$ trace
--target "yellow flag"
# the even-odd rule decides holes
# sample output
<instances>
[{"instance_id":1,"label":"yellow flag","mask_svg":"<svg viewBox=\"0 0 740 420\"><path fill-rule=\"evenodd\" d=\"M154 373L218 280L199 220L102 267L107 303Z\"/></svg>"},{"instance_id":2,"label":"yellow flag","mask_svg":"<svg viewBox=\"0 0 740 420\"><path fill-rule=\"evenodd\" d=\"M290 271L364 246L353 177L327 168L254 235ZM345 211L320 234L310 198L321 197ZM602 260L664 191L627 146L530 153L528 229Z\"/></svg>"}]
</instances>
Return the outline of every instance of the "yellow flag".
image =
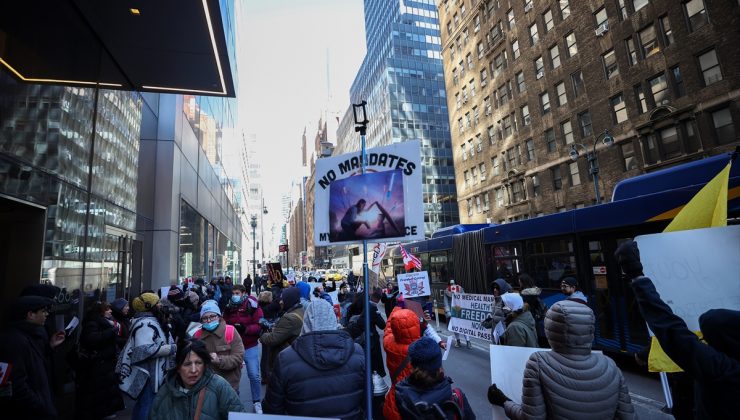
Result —
<instances>
[{"instance_id":1,"label":"yellow flag","mask_svg":"<svg viewBox=\"0 0 740 420\"><path fill-rule=\"evenodd\" d=\"M732 162L730 162L689 201L664 230L666 232L714 227L727 226L727 209L729 176ZM648 361L648 369L652 372L679 372L683 371L664 352L657 339L653 336ZM700 334L697 330L695 333Z\"/></svg>"}]
</instances>

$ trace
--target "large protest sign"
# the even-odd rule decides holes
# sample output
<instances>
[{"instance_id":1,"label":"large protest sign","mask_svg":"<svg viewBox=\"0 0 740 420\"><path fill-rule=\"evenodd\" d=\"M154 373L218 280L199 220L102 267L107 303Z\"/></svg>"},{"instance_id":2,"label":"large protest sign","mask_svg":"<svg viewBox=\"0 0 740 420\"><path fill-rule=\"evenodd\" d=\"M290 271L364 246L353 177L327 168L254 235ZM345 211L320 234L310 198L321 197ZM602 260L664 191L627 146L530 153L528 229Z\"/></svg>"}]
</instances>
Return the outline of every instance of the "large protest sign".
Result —
<instances>
[{"instance_id":1,"label":"large protest sign","mask_svg":"<svg viewBox=\"0 0 740 420\"><path fill-rule=\"evenodd\" d=\"M723 227L687 230L638 236L634 239L638 244L644 274L651 278L663 301L667 303L674 313L683 319L691 331L699 331L698 317L709 309L722 308L740 310L740 225Z\"/></svg>"},{"instance_id":2,"label":"large protest sign","mask_svg":"<svg viewBox=\"0 0 740 420\"><path fill-rule=\"evenodd\" d=\"M494 296L481 294L467 294L453 293L450 311L450 319L448 323L448 330L455 333L463 334L467 336L485 340L492 341L491 328L484 328L481 324L487 317L491 315Z\"/></svg>"},{"instance_id":3,"label":"large protest sign","mask_svg":"<svg viewBox=\"0 0 740 420\"><path fill-rule=\"evenodd\" d=\"M395 240L402 241L424 239L424 224L422 203L420 145L418 139L367 150L366 172L362 174L362 154L357 152L316 160L315 208L314 216L315 230L315 245L320 246L354 242L362 240L375 241Z\"/></svg>"},{"instance_id":4,"label":"large protest sign","mask_svg":"<svg viewBox=\"0 0 740 420\"><path fill-rule=\"evenodd\" d=\"M400 293L402 293L404 298L427 296L431 295L431 291L428 274L425 270L421 272L417 272L400 274L397 276L397 280Z\"/></svg>"}]
</instances>

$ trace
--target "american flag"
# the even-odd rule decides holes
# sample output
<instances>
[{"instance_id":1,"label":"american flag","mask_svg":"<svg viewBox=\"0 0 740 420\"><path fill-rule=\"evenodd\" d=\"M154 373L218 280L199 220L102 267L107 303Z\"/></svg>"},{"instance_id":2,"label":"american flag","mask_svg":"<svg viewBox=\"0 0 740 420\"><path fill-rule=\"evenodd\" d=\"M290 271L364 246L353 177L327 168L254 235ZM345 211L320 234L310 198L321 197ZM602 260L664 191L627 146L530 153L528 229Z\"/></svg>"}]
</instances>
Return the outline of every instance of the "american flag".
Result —
<instances>
[{"instance_id":1,"label":"american flag","mask_svg":"<svg viewBox=\"0 0 740 420\"><path fill-rule=\"evenodd\" d=\"M401 244L400 248L403 259L404 265L405 270L408 271L413 268L420 270L422 269L421 261L417 257L412 254L409 254Z\"/></svg>"}]
</instances>

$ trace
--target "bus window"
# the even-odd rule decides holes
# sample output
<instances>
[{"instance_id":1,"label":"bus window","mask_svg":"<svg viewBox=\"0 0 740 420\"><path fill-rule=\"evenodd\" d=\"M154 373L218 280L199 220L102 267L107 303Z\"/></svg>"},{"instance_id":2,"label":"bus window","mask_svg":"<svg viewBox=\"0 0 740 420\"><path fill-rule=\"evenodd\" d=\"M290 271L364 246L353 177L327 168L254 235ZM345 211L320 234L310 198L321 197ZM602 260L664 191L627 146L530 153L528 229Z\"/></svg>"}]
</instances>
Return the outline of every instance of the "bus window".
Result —
<instances>
[{"instance_id":1,"label":"bus window","mask_svg":"<svg viewBox=\"0 0 740 420\"><path fill-rule=\"evenodd\" d=\"M495 272L494 273L494 278L502 278L512 285L516 285L516 277L522 269L522 254L520 245L510 244L505 245L492 246L493 259Z\"/></svg>"},{"instance_id":2,"label":"bus window","mask_svg":"<svg viewBox=\"0 0 740 420\"><path fill-rule=\"evenodd\" d=\"M526 268L538 287L552 289L559 289L561 279L568 276L575 276L577 267L572 238L560 238L558 239L552 239L532 241L527 241Z\"/></svg>"}]
</instances>

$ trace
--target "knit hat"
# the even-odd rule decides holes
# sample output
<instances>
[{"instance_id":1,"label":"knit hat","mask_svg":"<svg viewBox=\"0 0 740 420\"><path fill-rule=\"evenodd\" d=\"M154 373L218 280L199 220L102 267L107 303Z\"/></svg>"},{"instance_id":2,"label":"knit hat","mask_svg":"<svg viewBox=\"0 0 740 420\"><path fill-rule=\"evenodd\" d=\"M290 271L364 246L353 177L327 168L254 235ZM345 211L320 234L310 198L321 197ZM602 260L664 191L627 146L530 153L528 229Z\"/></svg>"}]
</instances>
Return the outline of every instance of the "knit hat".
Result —
<instances>
[{"instance_id":1,"label":"knit hat","mask_svg":"<svg viewBox=\"0 0 740 420\"><path fill-rule=\"evenodd\" d=\"M304 334L316 331L332 331L338 329L337 317L332 306L327 301L320 299L311 302L306 308L303 320L303 325L301 334Z\"/></svg>"},{"instance_id":2,"label":"knit hat","mask_svg":"<svg viewBox=\"0 0 740 420\"><path fill-rule=\"evenodd\" d=\"M168 293L167 298L169 300L175 302L173 301L178 301L184 298L185 296L184 292L183 291L180 287L176 286L171 286Z\"/></svg>"},{"instance_id":3,"label":"knit hat","mask_svg":"<svg viewBox=\"0 0 740 420\"><path fill-rule=\"evenodd\" d=\"M149 292L145 292L132 300L131 305L135 312L137 313L150 311L159 301L159 297L154 293Z\"/></svg>"},{"instance_id":4,"label":"knit hat","mask_svg":"<svg viewBox=\"0 0 740 420\"><path fill-rule=\"evenodd\" d=\"M578 283L576 279L573 277L566 277L561 280L561 283L564 283L568 285L569 286L576 288L578 287Z\"/></svg>"},{"instance_id":5,"label":"knit hat","mask_svg":"<svg viewBox=\"0 0 740 420\"><path fill-rule=\"evenodd\" d=\"M428 337L423 337L409 345L408 354L412 366L422 369L426 371L435 372L441 368L442 364L442 356L439 345L432 339Z\"/></svg>"},{"instance_id":6,"label":"knit hat","mask_svg":"<svg viewBox=\"0 0 740 420\"><path fill-rule=\"evenodd\" d=\"M206 313L214 313L220 316L222 316L221 310L220 309L216 301L214 300L206 300L202 305L200 313L200 317L202 318Z\"/></svg>"},{"instance_id":7,"label":"knit hat","mask_svg":"<svg viewBox=\"0 0 740 420\"><path fill-rule=\"evenodd\" d=\"M307 300L310 300L311 287L308 283L301 281L296 284L296 286L297 287L300 293L300 297Z\"/></svg>"},{"instance_id":8,"label":"knit hat","mask_svg":"<svg viewBox=\"0 0 740 420\"><path fill-rule=\"evenodd\" d=\"M123 309L128 303L127 299L122 298L118 298L111 302L111 307L113 311L118 313L122 313Z\"/></svg>"},{"instance_id":9,"label":"knit hat","mask_svg":"<svg viewBox=\"0 0 740 420\"><path fill-rule=\"evenodd\" d=\"M520 294L516 293L511 293L506 293L500 296L505 307L511 310L511 311L515 311L519 310L523 308L523 300Z\"/></svg>"},{"instance_id":10,"label":"knit hat","mask_svg":"<svg viewBox=\"0 0 740 420\"><path fill-rule=\"evenodd\" d=\"M12 303L10 311L10 316L12 320L21 320L25 319L28 312L34 312L44 308L51 308L54 303L53 299L41 296L20 296Z\"/></svg>"},{"instance_id":11,"label":"knit hat","mask_svg":"<svg viewBox=\"0 0 740 420\"><path fill-rule=\"evenodd\" d=\"M300 301L300 290L296 287L290 287L282 291L281 298L280 298L283 303L283 309L286 310L290 309Z\"/></svg>"}]
</instances>

